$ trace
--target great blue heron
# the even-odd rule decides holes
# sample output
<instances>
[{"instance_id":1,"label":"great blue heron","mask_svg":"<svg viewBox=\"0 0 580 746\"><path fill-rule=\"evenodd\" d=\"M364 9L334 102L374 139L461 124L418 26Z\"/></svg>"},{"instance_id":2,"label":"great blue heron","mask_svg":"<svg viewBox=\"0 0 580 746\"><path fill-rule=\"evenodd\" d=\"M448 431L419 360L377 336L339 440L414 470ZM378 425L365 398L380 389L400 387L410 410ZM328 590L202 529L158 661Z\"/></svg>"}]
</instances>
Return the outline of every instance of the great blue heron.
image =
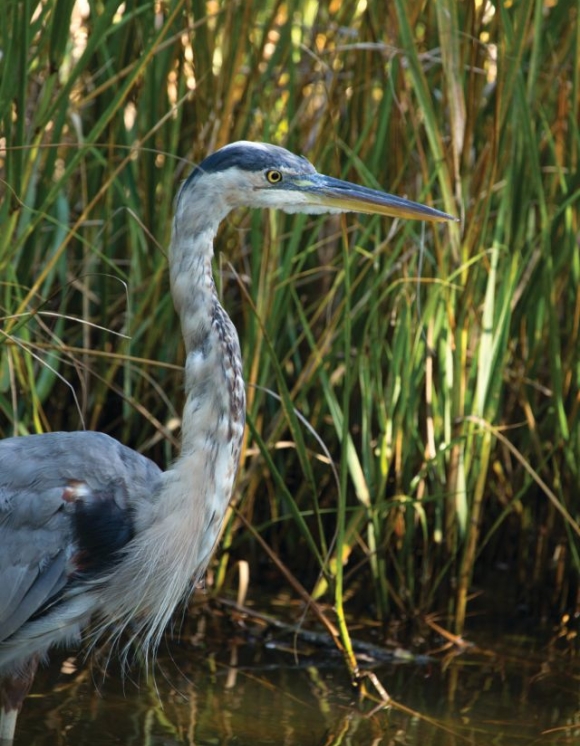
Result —
<instances>
[{"instance_id":1,"label":"great blue heron","mask_svg":"<svg viewBox=\"0 0 580 746\"><path fill-rule=\"evenodd\" d=\"M318 174L309 162L278 146L238 141L217 151L197 166L182 187L176 201L170 255L171 292L180 319L186 349L185 380L186 402L183 410L181 456L164 472L155 463L106 435L93 432L51 433L0 440L0 687L1 705L0 738L12 740L18 711L30 687L39 661L53 644L76 644L92 618L91 639L104 634L116 642L123 631L153 654L175 607L187 597L205 570L217 541L237 470L245 418L245 397L240 350L236 329L219 302L212 275L213 241L221 221L236 207L279 208L288 212L324 213L352 211L432 221L453 220L448 214L407 200Z\"/></svg>"}]
</instances>

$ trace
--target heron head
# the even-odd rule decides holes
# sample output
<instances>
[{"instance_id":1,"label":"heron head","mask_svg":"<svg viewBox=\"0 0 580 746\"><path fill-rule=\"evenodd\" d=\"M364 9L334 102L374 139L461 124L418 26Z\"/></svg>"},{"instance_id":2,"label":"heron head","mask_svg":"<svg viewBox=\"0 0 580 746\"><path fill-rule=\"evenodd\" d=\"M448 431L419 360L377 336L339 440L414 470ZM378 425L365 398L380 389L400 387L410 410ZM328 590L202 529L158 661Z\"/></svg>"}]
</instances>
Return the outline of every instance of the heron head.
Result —
<instances>
[{"instance_id":1,"label":"heron head","mask_svg":"<svg viewBox=\"0 0 580 746\"><path fill-rule=\"evenodd\" d=\"M219 213L219 220L236 207L265 207L281 209L287 212L322 213L357 212L438 222L456 219L446 213L399 197L320 174L306 158L295 155L281 147L268 144L240 141L228 145L210 155L196 167L184 185L181 195L195 193L196 199L203 199L212 213Z\"/></svg>"}]
</instances>

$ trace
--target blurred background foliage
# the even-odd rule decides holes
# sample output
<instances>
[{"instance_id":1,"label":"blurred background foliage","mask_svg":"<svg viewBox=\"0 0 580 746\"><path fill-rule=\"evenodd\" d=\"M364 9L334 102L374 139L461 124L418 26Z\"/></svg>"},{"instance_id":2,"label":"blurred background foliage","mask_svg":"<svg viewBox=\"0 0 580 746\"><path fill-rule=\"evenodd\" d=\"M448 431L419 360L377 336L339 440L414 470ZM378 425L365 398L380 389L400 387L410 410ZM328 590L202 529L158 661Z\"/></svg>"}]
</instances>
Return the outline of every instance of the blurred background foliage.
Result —
<instances>
[{"instance_id":1,"label":"blurred background foliage","mask_svg":"<svg viewBox=\"0 0 580 746\"><path fill-rule=\"evenodd\" d=\"M248 387L249 424L232 513L207 584L219 591L231 586L235 559L250 562L250 602L269 590L312 597L328 616L384 621L423 619L434 612L457 632L463 631L470 592L491 587L482 604L492 607L501 588L506 607L540 619L579 613L580 359L579 151L580 3L561 0L355 0L126 0L4 0L0 32L0 435L98 428L167 465L179 445L183 350L168 287L166 255L174 194L194 163L229 141L244 139L276 142L308 157L320 171L431 204L461 217L460 224L435 228L356 216L319 218L250 212L232 214L219 233L216 255L219 291L240 332Z\"/></svg>"}]
</instances>

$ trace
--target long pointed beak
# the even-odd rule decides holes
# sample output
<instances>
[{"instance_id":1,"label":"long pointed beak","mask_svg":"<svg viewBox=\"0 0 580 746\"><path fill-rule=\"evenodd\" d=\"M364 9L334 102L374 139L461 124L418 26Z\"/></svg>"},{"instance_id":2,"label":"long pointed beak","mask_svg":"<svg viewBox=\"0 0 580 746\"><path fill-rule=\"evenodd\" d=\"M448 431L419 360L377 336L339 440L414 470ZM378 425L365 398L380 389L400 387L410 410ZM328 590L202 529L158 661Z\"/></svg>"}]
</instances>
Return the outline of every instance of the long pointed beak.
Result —
<instances>
[{"instance_id":1,"label":"long pointed beak","mask_svg":"<svg viewBox=\"0 0 580 746\"><path fill-rule=\"evenodd\" d=\"M408 219L414 219L433 222L458 221L455 217L433 208L396 196L316 173L311 175L301 175L292 180L292 187L306 195L307 201L310 205L339 211L349 211Z\"/></svg>"}]
</instances>

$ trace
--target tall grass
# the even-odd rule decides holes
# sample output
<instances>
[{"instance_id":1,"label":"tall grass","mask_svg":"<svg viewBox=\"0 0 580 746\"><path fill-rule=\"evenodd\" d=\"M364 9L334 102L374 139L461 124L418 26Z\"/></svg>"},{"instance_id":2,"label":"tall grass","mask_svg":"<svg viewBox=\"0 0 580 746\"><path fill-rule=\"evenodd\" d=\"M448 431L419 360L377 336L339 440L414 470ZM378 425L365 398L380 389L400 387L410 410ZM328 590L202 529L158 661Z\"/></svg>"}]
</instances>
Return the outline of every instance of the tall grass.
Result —
<instances>
[{"instance_id":1,"label":"tall grass","mask_svg":"<svg viewBox=\"0 0 580 746\"><path fill-rule=\"evenodd\" d=\"M240 138L277 142L309 157L321 171L427 202L462 217L461 225L434 229L376 219L235 214L220 231L216 261L220 294L240 330L248 385L249 425L234 506L214 578L219 588L235 557L253 558L253 587L284 582L264 564L260 536L314 598L332 602L348 650L347 611L384 620L443 611L457 632L463 631L471 588L509 575L514 600L541 601L541 612L577 611L579 558L580 257L578 244L580 24L577 4L463 2L325 3L265 0L242 3L190 0L98 2L7 0L0 32L0 225L2 334L0 344L0 428L3 435L83 427L105 430L165 465L176 451L181 403L180 336L168 291L165 251L169 239L172 198L191 165L222 144ZM248 520L256 533L240 530Z\"/></svg>"}]
</instances>

